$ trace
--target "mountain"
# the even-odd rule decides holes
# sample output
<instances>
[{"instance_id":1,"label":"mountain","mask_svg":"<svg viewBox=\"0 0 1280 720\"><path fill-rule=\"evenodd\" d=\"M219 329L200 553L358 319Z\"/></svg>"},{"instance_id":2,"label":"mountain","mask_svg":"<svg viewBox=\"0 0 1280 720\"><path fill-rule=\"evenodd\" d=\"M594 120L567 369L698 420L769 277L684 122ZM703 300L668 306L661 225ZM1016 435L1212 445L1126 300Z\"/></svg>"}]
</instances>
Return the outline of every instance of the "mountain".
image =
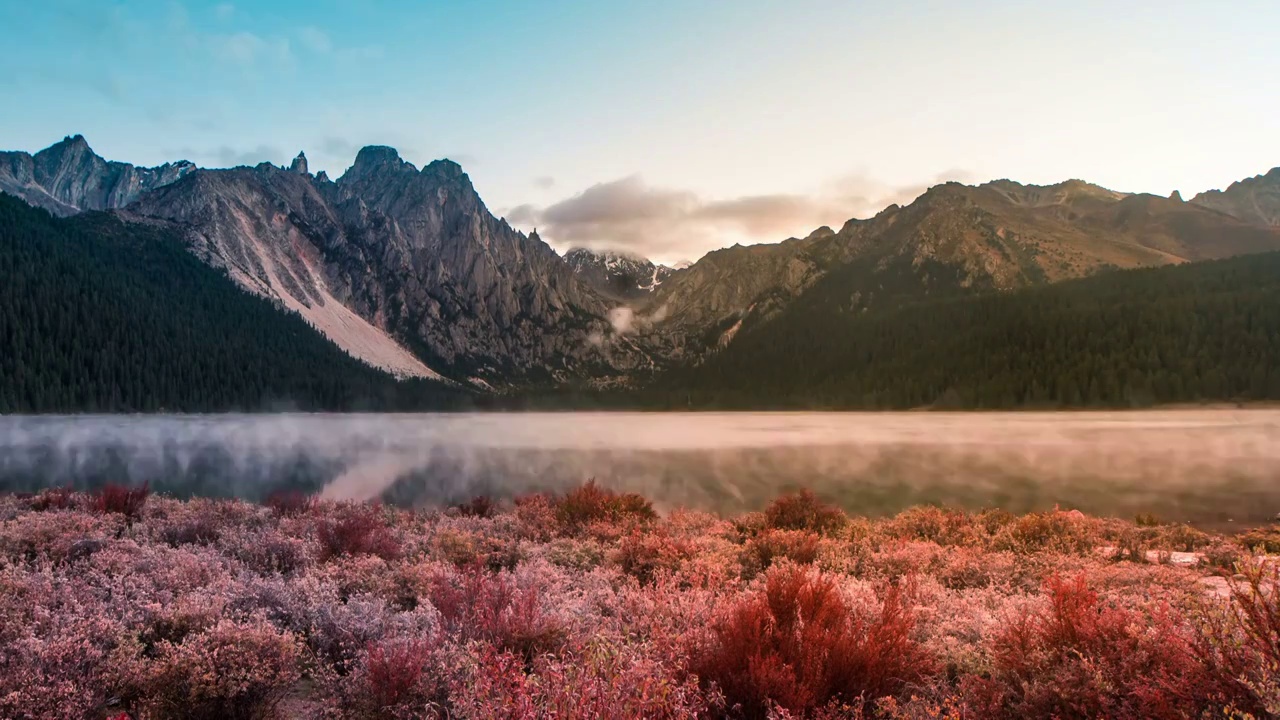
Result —
<instances>
[{"instance_id":1,"label":"mountain","mask_svg":"<svg viewBox=\"0 0 1280 720\"><path fill-rule=\"evenodd\" d=\"M340 178L312 173L304 153L289 164L202 170L184 162L147 169L102 160L76 135L36 154L0 153L0 188L60 216L109 211L124 235L156 233L179 240L191 254L241 287L300 318L346 353L395 378L450 381L481 390L515 395L532 389L634 387L725 358L763 357L789 342L780 325L839 333L847 318L879 316L922 303L1006 294L1124 269L1187 263L1280 250L1280 227L1269 221L1278 171L1191 200L1119 192L1078 180L1043 186L1000 180L976 186L948 183L935 186L906 206L891 205L876 215L773 244L725 247L678 271L623 253L573 249L562 258L535 233L525 235L490 213L460 165L439 159L419 169L388 146L365 146Z\"/></svg>"},{"instance_id":2,"label":"mountain","mask_svg":"<svg viewBox=\"0 0 1280 720\"><path fill-rule=\"evenodd\" d=\"M126 163L105 161L94 153L81 135L75 135L33 155L23 152L0 152L0 190L20 198L32 205L44 208L58 216L69 216L83 211L122 208L146 192L171 183L197 170L191 162L182 161L153 168L142 168Z\"/></svg>"},{"instance_id":3,"label":"mountain","mask_svg":"<svg viewBox=\"0 0 1280 720\"><path fill-rule=\"evenodd\" d=\"M366 147L359 152L352 167L336 182L308 173L303 155L288 171L268 164L225 170L200 170L144 196L126 209L130 217L168 220L180 228L195 253L253 291L274 298L299 313L337 343L368 362L407 375L429 377L440 375L481 386L536 383L625 372L636 353L598 340L613 334L606 317L613 303L581 281L542 239L518 232L488 212L462 168L448 160L435 161L419 170L388 147Z\"/></svg>"},{"instance_id":4,"label":"mountain","mask_svg":"<svg viewBox=\"0 0 1280 720\"><path fill-rule=\"evenodd\" d=\"M676 269L654 263L640 256L624 252L611 250L599 251L581 247L570 249L563 258L578 277L605 296L622 302L631 301L651 295Z\"/></svg>"},{"instance_id":5,"label":"mountain","mask_svg":"<svg viewBox=\"0 0 1280 720\"><path fill-rule=\"evenodd\" d=\"M452 407L467 401L467 394L454 387L421 380L399 381L351 357L296 315L282 312L273 302L247 292L187 251L181 238L161 223L124 223L118 217L96 212L62 220L6 194L0 194L0 335L0 414L43 412L211 412L292 409L310 410L409 409Z\"/></svg>"},{"instance_id":6,"label":"mountain","mask_svg":"<svg viewBox=\"0 0 1280 720\"><path fill-rule=\"evenodd\" d=\"M834 306L845 312L862 312L949 291L1007 291L1088 276L1115 269L1157 266L1280 250L1280 228L1256 225L1194 203L1148 195L1120 193L1076 180L1049 186L1024 185L1006 179L977 186L949 183L933 187L906 207L890 206L871 219L848 221L838 232L824 227L804 238L793 238L777 244L730 248L709 254L689 269L671 278L636 312L649 330L635 341L653 354L694 362L728 345L743 328L764 324L798 301L803 307Z\"/></svg>"},{"instance_id":7,"label":"mountain","mask_svg":"<svg viewBox=\"0 0 1280 720\"><path fill-rule=\"evenodd\" d=\"M1122 271L1005 292L984 292L960 287L961 276L934 269L938 293L851 313L831 302L794 303L769 322L742 331L731 344L699 365L675 368L646 390L629 396L629 402L654 408L788 409L983 409L1146 406L1171 403L1280 400L1280 252L1219 260ZM911 277L913 270L905 263L894 267L868 267L868 278ZM805 296L834 297L827 284L843 279L832 273Z\"/></svg>"},{"instance_id":8,"label":"mountain","mask_svg":"<svg viewBox=\"0 0 1280 720\"><path fill-rule=\"evenodd\" d=\"M1243 221L1261 225L1280 226L1280 167L1272 169L1267 173L1233 183L1225 190L1211 190L1195 196L1191 202L1195 204L1223 212Z\"/></svg>"}]
</instances>

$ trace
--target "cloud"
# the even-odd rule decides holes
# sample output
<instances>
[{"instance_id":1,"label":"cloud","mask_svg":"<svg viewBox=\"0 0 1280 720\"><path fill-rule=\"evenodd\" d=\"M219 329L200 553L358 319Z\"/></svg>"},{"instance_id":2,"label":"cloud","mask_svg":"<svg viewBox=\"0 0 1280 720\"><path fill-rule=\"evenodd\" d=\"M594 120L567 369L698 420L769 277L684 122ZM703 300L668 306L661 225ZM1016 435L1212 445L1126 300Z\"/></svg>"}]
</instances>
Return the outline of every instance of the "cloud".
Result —
<instances>
[{"instance_id":1,"label":"cloud","mask_svg":"<svg viewBox=\"0 0 1280 720\"><path fill-rule=\"evenodd\" d=\"M329 54L334 48L333 44L327 33L320 29L313 26L307 26L302 28L298 32L298 37L303 46L318 54Z\"/></svg>"},{"instance_id":2,"label":"cloud","mask_svg":"<svg viewBox=\"0 0 1280 720\"><path fill-rule=\"evenodd\" d=\"M708 200L691 191L650 186L638 174L594 185L579 193L545 207L524 204L511 208L505 216L511 224L528 229L536 226L543 237L561 248L580 246L629 250L661 261L692 256L735 243L776 242L791 236L804 236L822 224L838 228L849 218L871 216L890 204L908 204L931 184L947 180L968 178L968 173L953 169L934 178L934 183L897 187L857 174L834 179L811 194L772 194Z\"/></svg>"},{"instance_id":3,"label":"cloud","mask_svg":"<svg viewBox=\"0 0 1280 720\"><path fill-rule=\"evenodd\" d=\"M270 61L282 66L290 66L294 62L290 43L287 38L279 37L264 38L251 32L242 31L226 35L212 35L207 39L215 57L222 61L251 69L262 62Z\"/></svg>"},{"instance_id":4,"label":"cloud","mask_svg":"<svg viewBox=\"0 0 1280 720\"><path fill-rule=\"evenodd\" d=\"M236 9L234 5L230 3L221 3L214 7L214 14L217 20L224 22L228 21L234 16Z\"/></svg>"},{"instance_id":5,"label":"cloud","mask_svg":"<svg viewBox=\"0 0 1280 720\"><path fill-rule=\"evenodd\" d=\"M550 176L541 176L534 178L533 185L541 189L551 189L555 184L555 178Z\"/></svg>"}]
</instances>

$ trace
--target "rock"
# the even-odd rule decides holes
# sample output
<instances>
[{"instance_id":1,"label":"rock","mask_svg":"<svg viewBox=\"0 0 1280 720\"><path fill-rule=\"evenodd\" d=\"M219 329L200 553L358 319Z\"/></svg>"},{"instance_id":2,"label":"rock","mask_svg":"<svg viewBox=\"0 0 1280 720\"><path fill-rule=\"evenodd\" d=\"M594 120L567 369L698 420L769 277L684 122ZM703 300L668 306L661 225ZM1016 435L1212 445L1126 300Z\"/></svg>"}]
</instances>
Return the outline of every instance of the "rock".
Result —
<instances>
[{"instance_id":1,"label":"rock","mask_svg":"<svg viewBox=\"0 0 1280 720\"><path fill-rule=\"evenodd\" d=\"M291 162L290 171L301 175L309 175L308 163L304 152L300 152L296 158Z\"/></svg>"},{"instance_id":2,"label":"rock","mask_svg":"<svg viewBox=\"0 0 1280 720\"><path fill-rule=\"evenodd\" d=\"M1178 190L1174 190L1171 194L1169 199L1178 202L1183 202L1183 198Z\"/></svg>"}]
</instances>

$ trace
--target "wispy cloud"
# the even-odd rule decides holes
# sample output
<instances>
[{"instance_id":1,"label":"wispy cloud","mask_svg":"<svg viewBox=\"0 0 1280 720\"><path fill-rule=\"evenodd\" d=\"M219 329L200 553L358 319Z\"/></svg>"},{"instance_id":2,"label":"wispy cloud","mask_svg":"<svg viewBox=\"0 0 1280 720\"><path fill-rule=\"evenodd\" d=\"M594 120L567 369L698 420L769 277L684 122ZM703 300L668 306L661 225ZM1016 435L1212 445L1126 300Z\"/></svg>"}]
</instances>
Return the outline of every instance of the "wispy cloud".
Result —
<instances>
[{"instance_id":1,"label":"wispy cloud","mask_svg":"<svg viewBox=\"0 0 1280 720\"><path fill-rule=\"evenodd\" d=\"M933 183L897 187L856 174L834 179L812 194L767 194L708 200L691 191L650 186L638 174L594 185L582 192L544 207L527 204L511 208L505 215L511 224L528 229L536 226L542 236L560 247L581 246L627 250L656 258L692 257L735 242L777 242L789 236L802 236L822 225L838 227L850 218L871 216L890 204L908 204L936 182L968 178L968 173L954 169L935 178Z\"/></svg>"},{"instance_id":2,"label":"wispy cloud","mask_svg":"<svg viewBox=\"0 0 1280 720\"><path fill-rule=\"evenodd\" d=\"M327 54L333 51L334 47L332 41L326 32L313 26L306 26L298 30L298 37L303 46L315 53L322 54Z\"/></svg>"},{"instance_id":3,"label":"wispy cloud","mask_svg":"<svg viewBox=\"0 0 1280 720\"><path fill-rule=\"evenodd\" d=\"M247 68L254 68L265 62L273 63L278 66L291 66L294 61L290 41L283 37L263 37L247 31L242 31L225 35L211 35L205 40L217 59Z\"/></svg>"}]
</instances>

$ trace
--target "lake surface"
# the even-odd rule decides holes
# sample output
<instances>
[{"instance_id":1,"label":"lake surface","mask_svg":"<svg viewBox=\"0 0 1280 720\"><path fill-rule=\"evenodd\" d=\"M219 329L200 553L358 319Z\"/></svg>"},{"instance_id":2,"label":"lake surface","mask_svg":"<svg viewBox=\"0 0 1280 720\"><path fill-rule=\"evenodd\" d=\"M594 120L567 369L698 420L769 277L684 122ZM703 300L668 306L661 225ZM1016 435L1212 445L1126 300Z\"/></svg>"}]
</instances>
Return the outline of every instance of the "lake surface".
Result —
<instances>
[{"instance_id":1,"label":"lake surface","mask_svg":"<svg viewBox=\"0 0 1280 720\"><path fill-rule=\"evenodd\" d=\"M327 497L428 505L459 501L481 493L503 496L564 487L592 478L613 487L645 493L660 508L683 506L728 513L759 509L780 492L807 485L855 514L882 515L924 502L977 508L999 506L1018 512L1061 505L1103 515L1131 516L1139 512L1220 527L1256 525L1280 513L1280 410L1171 410L1109 413L553 413L366 415L301 415L0 417L0 490L30 490L51 485L149 481L157 490L183 495L239 496L257 500L276 488L293 487L317 491Z\"/></svg>"}]
</instances>

